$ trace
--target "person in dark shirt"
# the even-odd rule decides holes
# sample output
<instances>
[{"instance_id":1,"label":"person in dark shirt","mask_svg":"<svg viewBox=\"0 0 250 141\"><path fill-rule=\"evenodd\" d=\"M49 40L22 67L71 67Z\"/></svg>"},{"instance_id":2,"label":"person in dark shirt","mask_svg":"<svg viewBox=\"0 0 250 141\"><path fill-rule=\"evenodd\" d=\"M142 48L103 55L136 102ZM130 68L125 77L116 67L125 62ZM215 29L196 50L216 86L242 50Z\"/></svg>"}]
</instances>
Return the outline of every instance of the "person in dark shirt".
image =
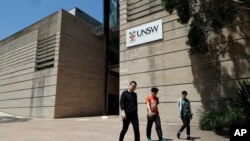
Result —
<instances>
[{"instance_id":1,"label":"person in dark shirt","mask_svg":"<svg viewBox=\"0 0 250 141\"><path fill-rule=\"evenodd\" d=\"M137 84L135 81L131 81L129 85L129 86L128 90L123 91L122 95L121 93L120 103L121 113L121 117L123 121L123 127L120 133L119 141L123 141L125 135L128 129L130 122L132 123L134 131L134 140L136 141L140 141L139 123L138 116L138 111L137 109L138 105L137 98L137 94L134 92L136 88Z\"/></svg>"}]
</instances>

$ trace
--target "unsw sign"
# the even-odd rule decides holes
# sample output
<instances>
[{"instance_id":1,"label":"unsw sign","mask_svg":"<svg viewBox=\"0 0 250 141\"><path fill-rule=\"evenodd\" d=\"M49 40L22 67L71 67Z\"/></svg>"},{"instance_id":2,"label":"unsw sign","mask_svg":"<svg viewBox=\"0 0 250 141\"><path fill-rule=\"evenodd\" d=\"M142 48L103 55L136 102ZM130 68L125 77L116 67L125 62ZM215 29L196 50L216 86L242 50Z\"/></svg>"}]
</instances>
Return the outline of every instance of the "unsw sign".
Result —
<instances>
[{"instance_id":1,"label":"unsw sign","mask_svg":"<svg viewBox=\"0 0 250 141\"><path fill-rule=\"evenodd\" d=\"M161 39L163 38L162 21L163 20L159 20L151 22L142 25L131 28L127 30L126 31L126 47L129 47L145 43L150 42Z\"/></svg>"}]
</instances>

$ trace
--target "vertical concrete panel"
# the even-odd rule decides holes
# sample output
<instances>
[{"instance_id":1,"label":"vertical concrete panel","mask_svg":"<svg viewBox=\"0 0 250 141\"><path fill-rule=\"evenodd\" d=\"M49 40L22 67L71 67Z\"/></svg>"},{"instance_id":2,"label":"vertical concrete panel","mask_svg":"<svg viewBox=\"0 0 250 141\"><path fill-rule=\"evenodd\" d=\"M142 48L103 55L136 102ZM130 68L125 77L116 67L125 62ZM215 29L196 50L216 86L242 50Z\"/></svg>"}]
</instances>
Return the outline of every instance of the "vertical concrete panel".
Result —
<instances>
[{"instance_id":1,"label":"vertical concrete panel","mask_svg":"<svg viewBox=\"0 0 250 141\"><path fill-rule=\"evenodd\" d=\"M88 23L62 10L62 13L60 39L61 40L59 48L58 81L57 94L56 99L55 118L65 117L86 116L92 116L101 115L103 110L104 98L103 90L104 86L104 52L103 41L97 38L91 31L91 25Z\"/></svg>"},{"instance_id":2,"label":"vertical concrete panel","mask_svg":"<svg viewBox=\"0 0 250 141\"><path fill-rule=\"evenodd\" d=\"M0 89L0 95L1 99L0 103L1 107L0 110L11 114L24 116L29 117L47 117L54 118L54 112L55 98L48 98L51 96L55 96L56 91L57 73L57 67L44 70L40 71L35 71L35 59L37 48L38 41L40 41L51 36L56 35L57 31L57 13L52 14L36 23L20 31L1 41L0 42L0 58L3 58L5 60L1 60L0 69L0 74L2 74L0 77L1 84ZM17 100L16 104L12 103Z\"/></svg>"}]
</instances>

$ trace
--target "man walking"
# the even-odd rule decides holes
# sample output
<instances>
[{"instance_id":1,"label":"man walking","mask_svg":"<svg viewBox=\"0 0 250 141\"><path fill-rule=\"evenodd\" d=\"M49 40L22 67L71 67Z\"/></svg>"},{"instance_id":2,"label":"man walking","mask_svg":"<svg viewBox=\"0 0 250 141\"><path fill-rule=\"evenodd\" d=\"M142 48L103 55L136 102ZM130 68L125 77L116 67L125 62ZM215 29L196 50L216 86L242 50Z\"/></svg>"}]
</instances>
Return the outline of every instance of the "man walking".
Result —
<instances>
[{"instance_id":1,"label":"man walking","mask_svg":"<svg viewBox=\"0 0 250 141\"><path fill-rule=\"evenodd\" d=\"M134 92L136 88L137 84L135 81L131 81L129 85L129 86L128 90L123 91L122 95L121 96L120 101L121 115L123 122L123 126L122 130L120 134L119 141L123 141L125 135L128 129L130 122L132 123L134 132L134 140L136 141L140 141L140 138L139 125L137 109L138 105L137 98L137 94Z\"/></svg>"},{"instance_id":2,"label":"man walking","mask_svg":"<svg viewBox=\"0 0 250 141\"><path fill-rule=\"evenodd\" d=\"M151 89L151 93L150 95L146 97L146 101L148 114L147 117L147 127L146 132L148 140L148 141L152 141L151 138L151 131L153 123L154 122L156 126L156 131L159 138L159 141L166 141L166 139L163 139L162 134L161 123L158 109L159 99L157 96L158 90L159 89L154 87Z\"/></svg>"},{"instance_id":3,"label":"man walking","mask_svg":"<svg viewBox=\"0 0 250 141\"><path fill-rule=\"evenodd\" d=\"M190 102L187 98L187 91L182 91L182 97L177 100L178 108L178 112L179 116L182 120L183 124L179 131L177 133L177 137L179 140L182 131L186 128L187 136L187 140L188 140L192 139L190 137L190 120L192 119L192 115L193 115L191 110L191 106Z\"/></svg>"}]
</instances>

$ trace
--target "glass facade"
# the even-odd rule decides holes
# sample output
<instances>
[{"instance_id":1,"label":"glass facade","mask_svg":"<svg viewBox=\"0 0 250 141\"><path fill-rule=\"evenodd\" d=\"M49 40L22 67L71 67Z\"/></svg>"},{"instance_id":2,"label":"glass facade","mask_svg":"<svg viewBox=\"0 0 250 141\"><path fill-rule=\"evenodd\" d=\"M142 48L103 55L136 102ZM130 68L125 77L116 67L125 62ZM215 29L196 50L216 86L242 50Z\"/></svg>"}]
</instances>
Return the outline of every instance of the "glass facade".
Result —
<instances>
[{"instance_id":1,"label":"glass facade","mask_svg":"<svg viewBox=\"0 0 250 141\"><path fill-rule=\"evenodd\" d=\"M119 26L119 7L118 0L110 0L110 18L109 22L110 24L110 28L115 28Z\"/></svg>"},{"instance_id":2,"label":"glass facade","mask_svg":"<svg viewBox=\"0 0 250 141\"><path fill-rule=\"evenodd\" d=\"M109 65L111 66L120 64L119 63L119 4L119 0L110 0L110 4L109 19L110 34L109 35Z\"/></svg>"}]
</instances>

